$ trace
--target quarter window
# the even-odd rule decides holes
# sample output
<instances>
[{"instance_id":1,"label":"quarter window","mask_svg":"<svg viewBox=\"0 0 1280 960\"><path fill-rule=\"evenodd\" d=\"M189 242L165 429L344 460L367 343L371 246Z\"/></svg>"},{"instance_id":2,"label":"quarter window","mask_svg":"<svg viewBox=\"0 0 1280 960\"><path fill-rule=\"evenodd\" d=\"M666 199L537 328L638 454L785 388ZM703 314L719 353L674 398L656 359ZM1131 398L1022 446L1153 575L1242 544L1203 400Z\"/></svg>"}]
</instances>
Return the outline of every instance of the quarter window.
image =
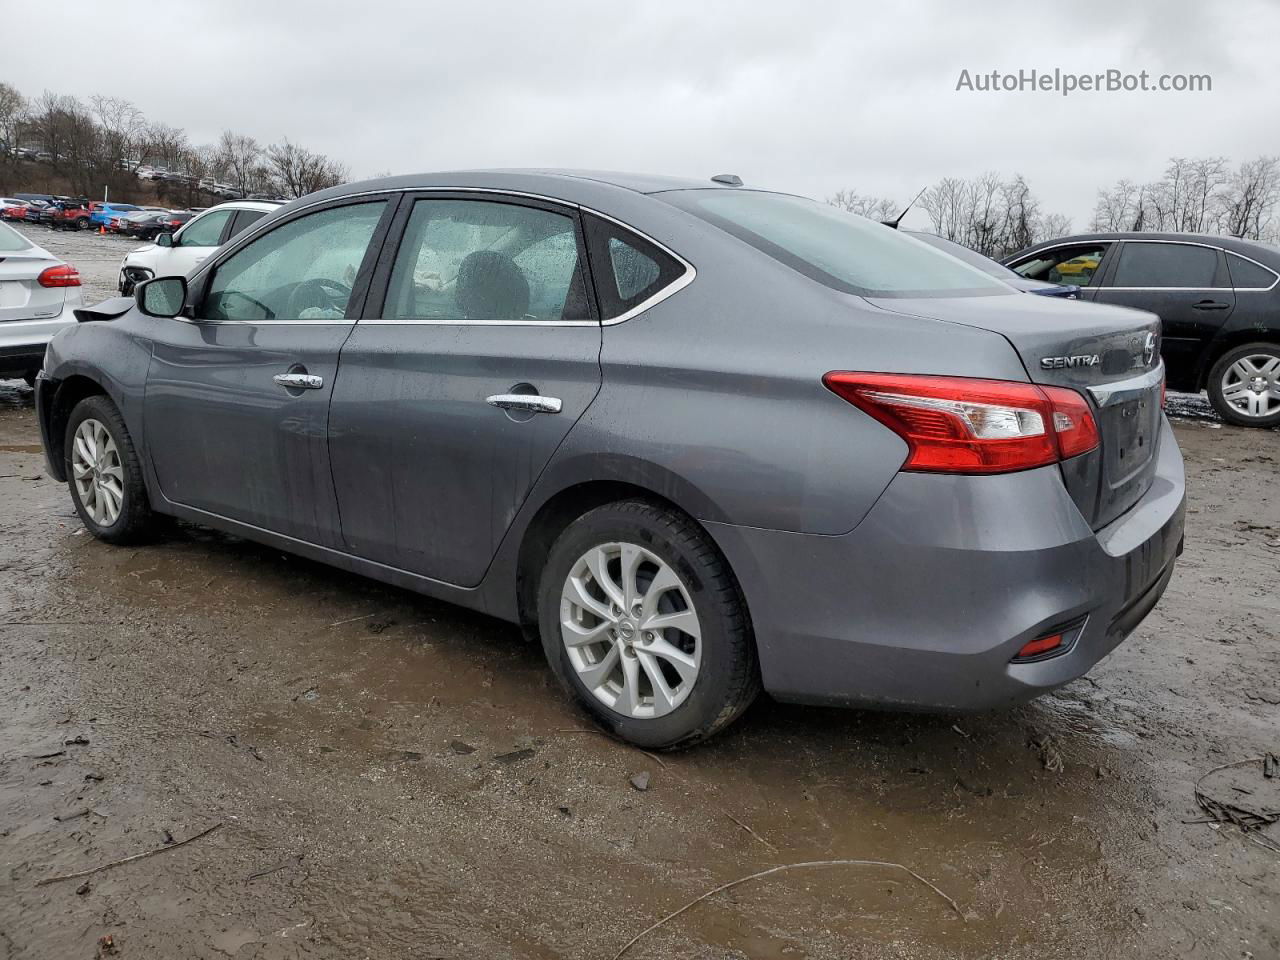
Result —
<instances>
[{"instance_id":1,"label":"quarter window","mask_svg":"<svg viewBox=\"0 0 1280 960\"><path fill-rule=\"evenodd\" d=\"M1127 242L1122 246L1119 259L1111 286L1119 287L1168 288L1213 288L1218 265L1218 254L1215 248L1176 243Z\"/></svg>"},{"instance_id":2,"label":"quarter window","mask_svg":"<svg viewBox=\"0 0 1280 960\"><path fill-rule=\"evenodd\" d=\"M593 267L596 271L597 289L604 320L614 319L642 304L685 274L685 266L654 244L618 225L593 215L586 215L586 230Z\"/></svg>"},{"instance_id":3,"label":"quarter window","mask_svg":"<svg viewBox=\"0 0 1280 960\"><path fill-rule=\"evenodd\" d=\"M1233 253L1228 253L1227 260L1233 286L1238 289L1263 289L1271 287L1276 281L1277 275L1268 269Z\"/></svg>"},{"instance_id":4,"label":"quarter window","mask_svg":"<svg viewBox=\"0 0 1280 960\"><path fill-rule=\"evenodd\" d=\"M219 245L224 227L234 211L229 210L213 211L191 221L186 228L177 239L177 245L185 247L215 247Z\"/></svg>"},{"instance_id":5,"label":"quarter window","mask_svg":"<svg viewBox=\"0 0 1280 960\"><path fill-rule=\"evenodd\" d=\"M1108 244L1091 244L1077 246L1059 247L1043 251L1015 265L1013 269L1024 278L1063 285L1091 286L1108 248Z\"/></svg>"},{"instance_id":6,"label":"quarter window","mask_svg":"<svg viewBox=\"0 0 1280 960\"><path fill-rule=\"evenodd\" d=\"M549 322L591 320L591 312L587 297L575 218L541 208L501 202L458 199L420 199L415 202L393 265L383 315L385 319L502 322L520 321Z\"/></svg>"},{"instance_id":7,"label":"quarter window","mask_svg":"<svg viewBox=\"0 0 1280 960\"><path fill-rule=\"evenodd\" d=\"M295 219L262 235L218 265L210 285L203 315L210 320L340 320L346 316L354 283L387 202L375 201L331 208Z\"/></svg>"}]
</instances>

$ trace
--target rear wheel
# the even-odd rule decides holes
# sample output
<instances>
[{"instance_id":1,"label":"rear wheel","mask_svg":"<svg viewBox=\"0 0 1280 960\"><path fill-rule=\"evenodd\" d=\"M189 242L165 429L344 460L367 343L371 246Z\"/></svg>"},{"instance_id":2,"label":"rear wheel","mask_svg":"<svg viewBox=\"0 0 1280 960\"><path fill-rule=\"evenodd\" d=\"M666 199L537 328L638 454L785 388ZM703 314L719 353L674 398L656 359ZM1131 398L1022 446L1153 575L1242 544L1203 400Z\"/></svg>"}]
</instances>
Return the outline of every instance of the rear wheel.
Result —
<instances>
[{"instance_id":1,"label":"rear wheel","mask_svg":"<svg viewBox=\"0 0 1280 960\"><path fill-rule=\"evenodd\" d=\"M143 481L140 460L120 413L107 396L95 395L81 400L71 412L64 437L64 465L68 484L76 510L86 528L97 538L112 543L127 543L143 538L155 525Z\"/></svg>"},{"instance_id":2,"label":"rear wheel","mask_svg":"<svg viewBox=\"0 0 1280 960\"><path fill-rule=\"evenodd\" d=\"M76 226L77 230L84 230L88 229L89 224L89 220L86 218L79 218L76 222Z\"/></svg>"},{"instance_id":3,"label":"rear wheel","mask_svg":"<svg viewBox=\"0 0 1280 960\"><path fill-rule=\"evenodd\" d=\"M1241 426L1268 427L1280 425L1280 345L1259 342L1244 345L1228 351L1213 365L1208 378L1208 391L1210 400L1215 409L1227 422Z\"/></svg>"},{"instance_id":4,"label":"rear wheel","mask_svg":"<svg viewBox=\"0 0 1280 960\"><path fill-rule=\"evenodd\" d=\"M545 653L556 677L608 731L639 746L663 749L689 744L713 735L743 712L759 691L759 672L747 610L735 578L709 538L691 519L669 508L637 500L604 505L574 520L552 547L542 575L539 597L539 626Z\"/></svg>"}]
</instances>

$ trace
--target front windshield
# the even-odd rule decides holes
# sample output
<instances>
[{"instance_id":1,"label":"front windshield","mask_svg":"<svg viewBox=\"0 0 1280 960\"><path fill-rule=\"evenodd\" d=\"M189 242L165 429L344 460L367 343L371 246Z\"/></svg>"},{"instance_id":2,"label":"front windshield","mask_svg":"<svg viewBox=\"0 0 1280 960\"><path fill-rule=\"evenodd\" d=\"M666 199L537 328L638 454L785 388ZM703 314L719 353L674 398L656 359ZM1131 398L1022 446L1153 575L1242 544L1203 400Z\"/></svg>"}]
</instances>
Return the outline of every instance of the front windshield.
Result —
<instances>
[{"instance_id":1,"label":"front windshield","mask_svg":"<svg viewBox=\"0 0 1280 960\"><path fill-rule=\"evenodd\" d=\"M717 226L807 276L843 292L876 297L990 296L1015 293L1009 286L968 265L894 229L825 204L796 196L744 190L698 189L663 192L656 196Z\"/></svg>"}]
</instances>

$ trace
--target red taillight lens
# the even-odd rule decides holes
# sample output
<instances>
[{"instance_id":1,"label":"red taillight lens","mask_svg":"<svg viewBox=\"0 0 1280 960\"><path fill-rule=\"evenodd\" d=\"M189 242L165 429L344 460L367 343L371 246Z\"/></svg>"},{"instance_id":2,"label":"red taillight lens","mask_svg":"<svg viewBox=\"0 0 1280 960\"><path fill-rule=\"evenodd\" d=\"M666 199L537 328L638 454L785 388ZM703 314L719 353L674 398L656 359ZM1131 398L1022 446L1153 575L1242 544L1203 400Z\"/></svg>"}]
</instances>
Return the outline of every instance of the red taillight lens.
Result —
<instances>
[{"instance_id":1,"label":"red taillight lens","mask_svg":"<svg viewBox=\"0 0 1280 960\"><path fill-rule=\"evenodd\" d=\"M895 431L910 447L903 470L979 474L1003 473L1046 465L1093 449L1098 443L1097 427L1082 395L1063 388L1043 388L1028 383L939 376L832 372L823 377L824 386Z\"/></svg>"},{"instance_id":2,"label":"red taillight lens","mask_svg":"<svg viewBox=\"0 0 1280 960\"><path fill-rule=\"evenodd\" d=\"M47 268L39 274L37 281L39 285L46 288L69 287L78 287L82 284L79 272L72 266L64 264Z\"/></svg>"}]
</instances>

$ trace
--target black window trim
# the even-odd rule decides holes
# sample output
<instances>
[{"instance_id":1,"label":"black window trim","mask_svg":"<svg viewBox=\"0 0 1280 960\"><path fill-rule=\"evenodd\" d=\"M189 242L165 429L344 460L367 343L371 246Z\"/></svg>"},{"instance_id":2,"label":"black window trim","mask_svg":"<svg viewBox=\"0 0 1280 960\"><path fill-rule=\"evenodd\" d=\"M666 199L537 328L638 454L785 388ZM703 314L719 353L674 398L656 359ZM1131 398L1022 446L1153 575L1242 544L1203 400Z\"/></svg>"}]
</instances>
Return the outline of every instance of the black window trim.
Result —
<instances>
[{"instance_id":1,"label":"black window trim","mask_svg":"<svg viewBox=\"0 0 1280 960\"><path fill-rule=\"evenodd\" d=\"M354 324L361 315L367 301L378 255L384 246L388 231L402 201L397 191L374 191L321 200L304 206L273 222L262 232L245 230L220 247L194 272L188 282L188 295L183 314L174 319L196 324L311 325ZM213 320L196 316L197 305L202 306L210 282L219 267L247 245L304 216L335 208L383 201L386 205L375 228L356 276L345 317L340 320L322 319ZM227 226L234 221L238 210L233 210Z\"/></svg>"},{"instance_id":2,"label":"black window trim","mask_svg":"<svg viewBox=\"0 0 1280 960\"><path fill-rule=\"evenodd\" d=\"M696 270L691 263L665 245L621 220L598 211L583 207L583 211L611 223L651 244L672 258L683 267L683 273L639 303L615 317L602 321L602 326L613 326L623 323L644 312L688 286L696 277Z\"/></svg>"}]
</instances>

